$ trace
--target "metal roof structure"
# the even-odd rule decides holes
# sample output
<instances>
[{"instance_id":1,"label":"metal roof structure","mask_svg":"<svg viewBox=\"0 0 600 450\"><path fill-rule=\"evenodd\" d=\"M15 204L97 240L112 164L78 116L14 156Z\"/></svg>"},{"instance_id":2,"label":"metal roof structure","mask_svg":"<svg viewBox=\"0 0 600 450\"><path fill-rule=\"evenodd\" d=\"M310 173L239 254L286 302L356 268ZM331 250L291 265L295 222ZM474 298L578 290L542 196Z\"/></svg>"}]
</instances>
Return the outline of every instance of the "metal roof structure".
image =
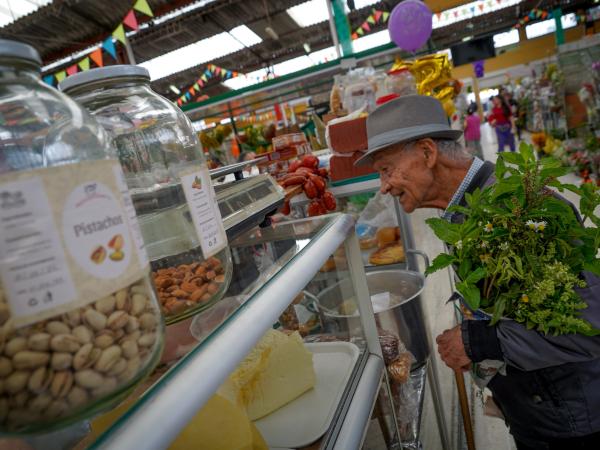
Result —
<instances>
[{"instance_id":1,"label":"metal roof structure","mask_svg":"<svg viewBox=\"0 0 600 450\"><path fill-rule=\"evenodd\" d=\"M246 73L306 54L305 43L314 51L333 46L328 22L324 21L308 27L300 27L285 11L307 0L147 0L155 17L138 17L139 24L143 24L137 32L128 35L136 62L141 63L211 36L231 30L243 24L261 38L261 42L208 62L230 70ZM47 64L99 43L118 25L134 2L129 0L55 0L50 3L0 29L0 37L16 39L29 43L36 47ZM432 42L436 48L444 48L466 36L492 33L510 28L520 16L535 7L561 6L566 12L593 5L593 0L525 0L519 4L433 31ZM152 87L163 96L173 99L177 96L169 89L170 84L180 88L189 87L207 67L205 63L151 82ZM358 27L373 8L390 12L400 0L382 0L366 7L348 13L351 29ZM426 0L434 12L465 3L469 0ZM202 91L212 97L228 90L217 78L209 81ZM118 60L106 63L127 63L127 56L119 45ZM371 27L373 33L385 29L386 24L378 23ZM51 70L55 71L74 63L70 61ZM267 30L267 26L275 32L276 38Z\"/></svg>"}]
</instances>

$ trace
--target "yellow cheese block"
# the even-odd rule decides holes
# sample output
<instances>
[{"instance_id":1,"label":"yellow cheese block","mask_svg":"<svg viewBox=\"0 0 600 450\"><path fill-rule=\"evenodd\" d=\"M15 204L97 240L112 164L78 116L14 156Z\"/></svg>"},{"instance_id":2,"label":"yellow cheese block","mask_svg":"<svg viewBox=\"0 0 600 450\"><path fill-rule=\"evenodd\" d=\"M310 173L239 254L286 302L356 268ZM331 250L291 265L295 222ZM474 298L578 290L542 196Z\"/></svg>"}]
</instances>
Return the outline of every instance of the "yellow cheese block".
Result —
<instances>
[{"instance_id":1,"label":"yellow cheese block","mask_svg":"<svg viewBox=\"0 0 600 450\"><path fill-rule=\"evenodd\" d=\"M316 380L312 359L312 353L305 348L300 334L296 332L290 335L274 330L270 330L232 374L230 378L239 391L239 400L245 407L250 420L255 420L267 415L298 397L308 390L314 387Z\"/></svg>"}]
</instances>

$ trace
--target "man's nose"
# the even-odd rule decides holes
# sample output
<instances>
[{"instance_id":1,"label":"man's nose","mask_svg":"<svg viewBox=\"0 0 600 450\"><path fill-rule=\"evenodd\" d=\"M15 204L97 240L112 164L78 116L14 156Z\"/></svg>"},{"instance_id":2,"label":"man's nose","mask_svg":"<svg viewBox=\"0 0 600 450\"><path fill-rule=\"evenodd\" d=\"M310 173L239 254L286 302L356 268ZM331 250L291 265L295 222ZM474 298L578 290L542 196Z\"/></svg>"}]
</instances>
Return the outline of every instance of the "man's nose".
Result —
<instances>
[{"instance_id":1,"label":"man's nose","mask_svg":"<svg viewBox=\"0 0 600 450\"><path fill-rule=\"evenodd\" d=\"M391 188L391 185L386 181L381 178L381 183L380 192L383 194L387 194Z\"/></svg>"}]
</instances>

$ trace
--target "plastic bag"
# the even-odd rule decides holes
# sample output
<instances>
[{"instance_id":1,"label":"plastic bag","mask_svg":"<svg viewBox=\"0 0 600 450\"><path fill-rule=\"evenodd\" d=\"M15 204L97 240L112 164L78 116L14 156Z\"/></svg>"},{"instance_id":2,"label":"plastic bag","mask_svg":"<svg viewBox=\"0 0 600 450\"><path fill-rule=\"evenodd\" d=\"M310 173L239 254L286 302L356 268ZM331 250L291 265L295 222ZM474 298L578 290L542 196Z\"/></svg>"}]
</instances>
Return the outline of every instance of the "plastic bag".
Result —
<instances>
[{"instance_id":1,"label":"plastic bag","mask_svg":"<svg viewBox=\"0 0 600 450\"><path fill-rule=\"evenodd\" d=\"M357 220L357 233L359 238L367 237L375 234L378 228L391 227L397 227L397 221L393 195L384 195L378 191L373 198L371 198Z\"/></svg>"}]
</instances>

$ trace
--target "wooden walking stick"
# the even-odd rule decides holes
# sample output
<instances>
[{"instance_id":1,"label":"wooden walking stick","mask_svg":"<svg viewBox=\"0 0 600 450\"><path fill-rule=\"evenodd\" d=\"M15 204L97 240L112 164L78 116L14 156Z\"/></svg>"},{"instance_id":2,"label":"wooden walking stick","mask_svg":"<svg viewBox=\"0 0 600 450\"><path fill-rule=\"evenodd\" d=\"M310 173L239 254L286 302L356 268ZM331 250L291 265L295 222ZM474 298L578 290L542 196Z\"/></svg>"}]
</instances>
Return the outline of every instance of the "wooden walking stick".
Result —
<instances>
[{"instance_id":1,"label":"wooden walking stick","mask_svg":"<svg viewBox=\"0 0 600 450\"><path fill-rule=\"evenodd\" d=\"M475 450L475 444L468 399L465 386L465 382L463 374L461 370L455 370L455 379L457 387L465 434L466 436L468 450Z\"/></svg>"}]
</instances>

